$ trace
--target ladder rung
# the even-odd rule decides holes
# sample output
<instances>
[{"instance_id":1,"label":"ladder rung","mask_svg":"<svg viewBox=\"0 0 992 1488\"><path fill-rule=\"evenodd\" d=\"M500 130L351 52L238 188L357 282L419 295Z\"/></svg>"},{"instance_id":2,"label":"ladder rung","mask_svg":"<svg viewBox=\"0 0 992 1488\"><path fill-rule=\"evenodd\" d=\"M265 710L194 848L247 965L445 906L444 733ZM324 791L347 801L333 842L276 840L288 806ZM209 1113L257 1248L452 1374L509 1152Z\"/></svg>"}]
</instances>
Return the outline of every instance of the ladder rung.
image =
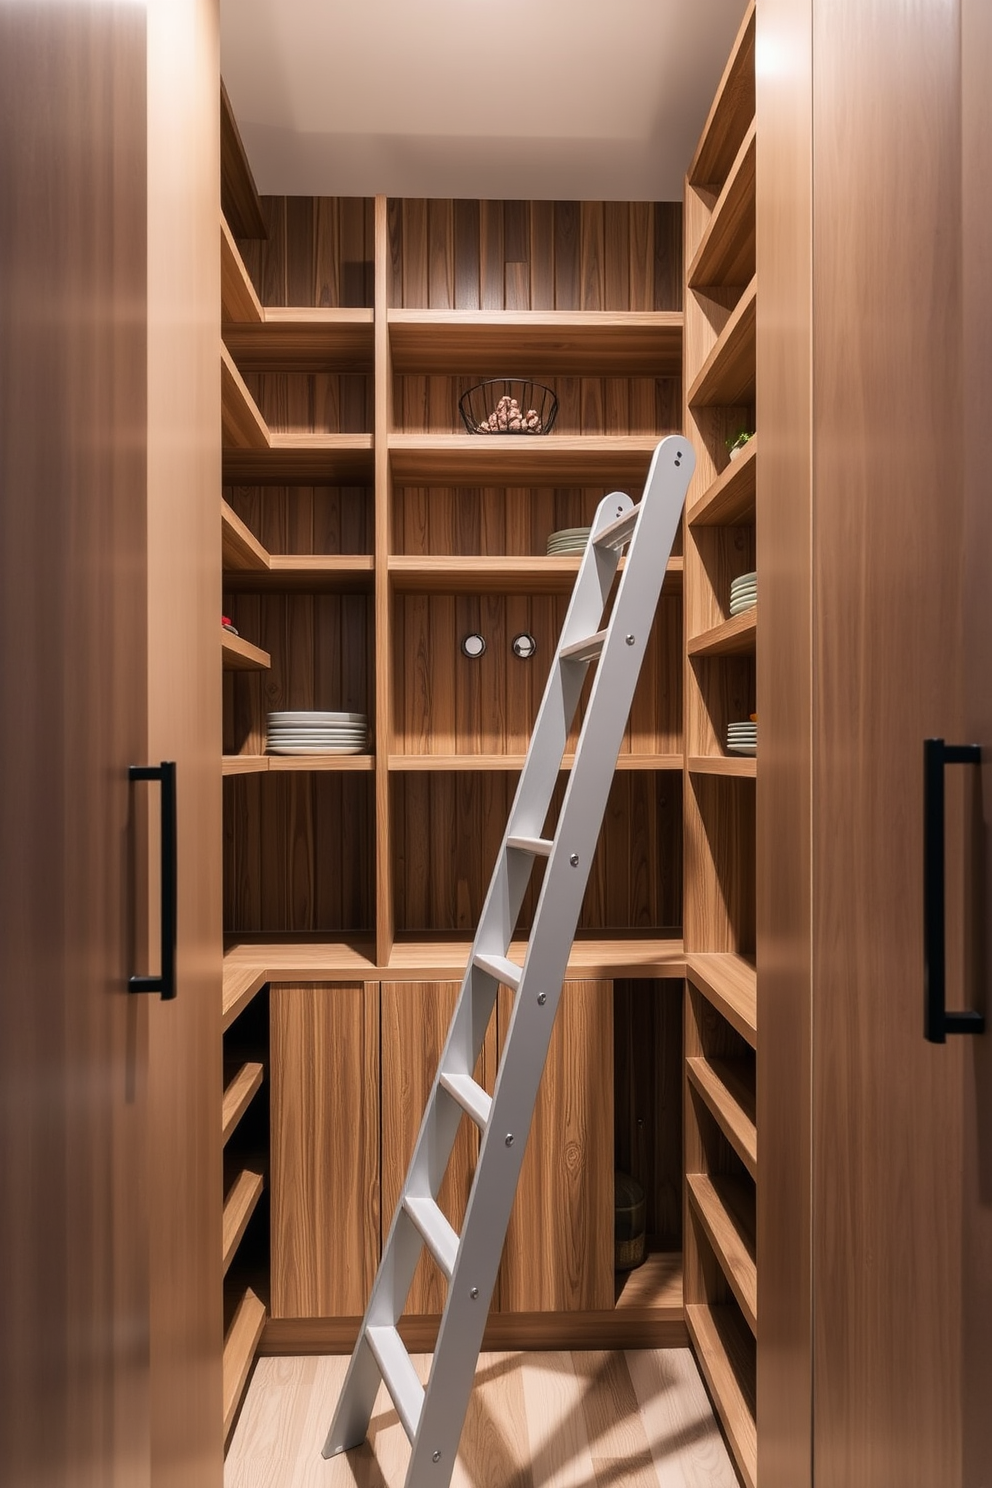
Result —
<instances>
[{"instance_id":1,"label":"ladder rung","mask_svg":"<svg viewBox=\"0 0 992 1488\"><path fill-rule=\"evenodd\" d=\"M425 1392L407 1351L396 1329L387 1325L369 1327L366 1331L370 1347L408 1438L413 1442L417 1431Z\"/></svg>"},{"instance_id":2,"label":"ladder rung","mask_svg":"<svg viewBox=\"0 0 992 1488\"><path fill-rule=\"evenodd\" d=\"M594 546L615 549L623 546L630 538L636 525L640 512L640 503L600 531L594 538Z\"/></svg>"},{"instance_id":3,"label":"ladder rung","mask_svg":"<svg viewBox=\"0 0 992 1488\"><path fill-rule=\"evenodd\" d=\"M540 857L549 857L554 845L552 840L535 837L514 835L507 838L507 846Z\"/></svg>"},{"instance_id":4,"label":"ladder rung","mask_svg":"<svg viewBox=\"0 0 992 1488\"><path fill-rule=\"evenodd\" d=\"M435 1201L431 1197L404 1195L403 1205L447 1279L451 1281L458 1252L459 1237Z\"/></svg>"},{"instance_id":5,"label":"ladder rung","mask_svg":"<svg viewBox=\"0 0 992 1488\"><path fill-rule=\"evenodd\" d=\"M584 661L595 659L601 654L607 633L605 629L582 640L561 648L559 655L561 659Z\"/></svg>"},{"instance_id":6,"label":"ladder rung","mask_svg":"<svg viewBox=\"0 0 992 1488\"><path fill-rule=\"evenodd\" d=\"M519 985L522 974L522 968L507 958L477 952L473 959L473 964L479 969L496 978L499 982L516 990Z\"/></svg>"},{"instance_id":7,"label":"ladder rung","mask_svg":"<svg viewBox=\"0 0 992 1488\"><path fill-rule=\"evenodd\" d=\"M491 1097L471 1076L442 1072L439 1077L440 1085L462 1108L474 1121L480 1129L485 1130L487 1124L492 1103Z\"/></svg>"}]
</instances>

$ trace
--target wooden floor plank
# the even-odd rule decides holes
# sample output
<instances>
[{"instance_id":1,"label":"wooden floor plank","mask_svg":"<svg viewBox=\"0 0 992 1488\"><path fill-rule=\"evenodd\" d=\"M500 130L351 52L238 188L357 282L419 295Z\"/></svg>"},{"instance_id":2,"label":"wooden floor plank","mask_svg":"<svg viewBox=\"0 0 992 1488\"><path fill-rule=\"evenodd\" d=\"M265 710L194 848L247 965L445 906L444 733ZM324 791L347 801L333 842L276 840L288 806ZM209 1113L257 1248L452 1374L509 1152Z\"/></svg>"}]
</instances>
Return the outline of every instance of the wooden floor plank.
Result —
<instances>
[{"instance_id":1,"label":"wooden floor plank","mask_svg":"<svg viewBox=\"0 0 992 1488\"><path fill-rule=\"evenodd\" d=\"M660 1351L487 1353L481 1356L451 1488L737 1488L737 1480L690 1351L685 1348ZM379 1391L366 1444L326 1462L319 1456L349 1360L341 1356L260 1357L248 1388L225 1465L224 1488L401 1488L410 1456L408 1442L384 1388ZM413 1355L420 1379L426 1379L429 1355Z\"/></svg>"}]
</instances>

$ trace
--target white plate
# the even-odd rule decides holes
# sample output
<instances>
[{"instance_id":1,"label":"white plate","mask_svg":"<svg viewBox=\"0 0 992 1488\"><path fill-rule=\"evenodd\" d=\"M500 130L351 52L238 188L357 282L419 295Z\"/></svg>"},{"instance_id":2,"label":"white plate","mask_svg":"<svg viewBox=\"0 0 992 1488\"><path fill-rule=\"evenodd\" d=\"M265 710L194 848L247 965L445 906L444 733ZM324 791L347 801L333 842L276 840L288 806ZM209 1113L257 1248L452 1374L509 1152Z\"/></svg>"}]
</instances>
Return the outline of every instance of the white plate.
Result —
<instances>
[{"instance_id":1,"label":"white plate","mask_svg":"<svg viewBox=\"0 0 992 1488\"><path fill-rule=\"evenodd\" d=\"M728 744L728 751L740 755L752 757L756 756L757 750L756 745L738 745Z\"/></svg>"},{"instance_id":2,"label":"white plate","mask_svg":"<svg viewBox=\"0 0 992 1488\"><path fill-rule=\"evenodd\" d=\"M732 580L732 586L748 583L756 584L757 576L756 570L739 576Z\"/></svg>"},{"instance_id":3,"label":"white plate","mask_svg":"<svg viewBox=\"0 0 992 1488\"><path fill-rule=\"evenodd\" d=\"M268 721L280 724L312 726L330 724L356 724L367 725L368 715L360 713L304 710L271 711L267 715Z\"/></svg>"},{"instance_id":4,"label":"white plate","mask_svg":"<svg viewBox=\"0 0 992 1488\"><path fill-rule=\"evenodd\" d=\"M581 527L561 529L555 531L549 534L549 541L568 538L583 537L588 537L591 530L591 525Z\"/></svg>"},{"instance_id":5,"label":"white plate","mask_svg":"<svg viewBox=\"0 0 992 1488\"><path fill-rule=\"evenodd\" d=\"M748 610L757 606L757 597L747 599L732 601L729 608L729 613L731 618Z\"/></svg>"},{"instance_id":6,"label":"white plate","mask_svg":"<svg viewBox=\"0 0 992 1488\"><path fill-rule=\"evenodd\" d=\"M304 747L281 745L277 747L270 746L267 752L271 754L286 756L335 755L356 755L366 753L365 747L361 745L335 746L318 746Z\"/></svg>"},{"instance_id":7,"label":"white plate","mask_svg":"<svg viewBox=\"0 0 992 1488\"><path fill-rule=\"evenodd\" d=\"M355 733L309 733L302 732L276 733L270 730L267 736L270 742L275 744L298 745L312 744L317 745L353 744L364 742L368 736L366 730Z\"/></svg>"}]
</instances>

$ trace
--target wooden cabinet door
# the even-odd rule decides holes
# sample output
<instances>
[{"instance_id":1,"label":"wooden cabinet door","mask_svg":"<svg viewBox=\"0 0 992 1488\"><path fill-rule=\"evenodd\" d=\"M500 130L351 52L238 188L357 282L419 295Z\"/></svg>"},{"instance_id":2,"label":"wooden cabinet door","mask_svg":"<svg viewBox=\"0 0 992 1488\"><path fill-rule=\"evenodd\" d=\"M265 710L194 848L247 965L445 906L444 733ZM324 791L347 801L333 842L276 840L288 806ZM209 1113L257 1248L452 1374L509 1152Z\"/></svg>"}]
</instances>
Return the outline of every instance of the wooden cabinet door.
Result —
<instances>
[{"instance_id":1,"label":"wooden cabinet door","mask_svg":"<svg viewBox=\"0 0 992 1488\"><path fill-rule=\"evenodd\" d=\"M0 664L5 717L0 739L0 1162L3 1214L0 1224L0 1477L18 1488L147 1488L149 1481L147 1083L147 1002L126 990L135 965L135 817L141 796L128 784L128 766L147 763L145 484L145 12L131 3L78 3L0 6L0 534Z\"/></svg>"},{"instance_id":2,"label":"wooden cabinet door","mask_svg":"<svg viewBox=\"0 0 992 1488\"><path fill-rule=\"evenodd\" d=\"M614 1225L613 990L611 981L565 982L539 1093L493 1301L501 1312L526 1312L612 1309L614 1302ZM498 1034L501 1051L512 1010L512 993L502 988L498 1004Z\"/></svg>"},{"instance_id":3,"label":"wooden cabinet door","mask_svg":"<svg viewBox=\"0 0 992 1488\"><path fill-rule=\"evenodd\" d=\"M380 1240L379 1197L379 983L273 985L270 995L271 1314L273 1318L359 1317L364 1311L378 1263Z\"/></svg>"},{"instance_id":4,"label":"wooden cabinet door","mask_svg":"<svg viewBox=\"0 0 992 1488\"><path fill-rule=\"evenodd\" d=\"M460 989L460 982L382 982L382 1204L385 1234L395 1212ZM479 1149L478 1130L466 1116L462 1122L437 1201L456 1231L460 1234ZM447 1297L447 1283L425 1250L417 1266L405 1313L440 1315ZM491 1091L495 1058L495 1018L474 1075L481 1085Z\"/></svg>"}]
</instances>

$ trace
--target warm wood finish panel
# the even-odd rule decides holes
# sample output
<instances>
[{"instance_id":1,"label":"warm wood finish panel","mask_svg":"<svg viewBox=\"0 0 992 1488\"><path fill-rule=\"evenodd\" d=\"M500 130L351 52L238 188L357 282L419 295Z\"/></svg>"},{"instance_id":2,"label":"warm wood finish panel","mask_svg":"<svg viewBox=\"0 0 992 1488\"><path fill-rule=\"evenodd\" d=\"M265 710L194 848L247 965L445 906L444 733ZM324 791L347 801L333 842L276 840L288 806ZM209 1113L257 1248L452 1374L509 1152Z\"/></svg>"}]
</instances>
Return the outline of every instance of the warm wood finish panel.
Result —
<instances>
[{"instance_id":1,"label":"warm wood finish panel","mask_svg":"<svg viewBox=\"0 0 992 1488\"><path fill-rule=\"evenodd\" d=\"M661 434L675 431L674 426L651 435L570 435L553 433L547 437L475 436L464 434L425 434L398 432L390 437L391 470L396 481L404 484L503 485L536 485L610 482L615 486L631 481L641 490L656 443Z\"/></svg>"},{"instance_id":2,"label":"warm wood finish panel","mask_svg":"<svg viewBox=\"0 0 992 1488\"><path fill-rule=\"evenodd\" d=\"M695 289L717 285L747 285L754 276L756 264L755 239L755 206L756 132L753 121L745 136L726 182L715 204L709 224L688 272L688 285Z\"/></svg>"},{"instance_id":3,"label":"warm wood finish panel","mask_svg":"<svg viewBox=\"0 0 992 1488\"><path fill-rule=\"evenodd\" d=\"M613 1303L613 1112L612 1089L613 1002L610 982L565 982L553 1032L497 1280L498 1307L501 1312L605 1309ZM502 988L498 1002L498 1040L502 1051L512 1007L512 994Z\"/></svg>"},{"instance_id":4,"label":"warm wood finish panel","mask_svg":"<svg viewBox=\"0 0 992 1488\"><path fill-rule=\"evenodd\" d=\"M394 592L503 594L571 594L580 563L579 557L518 556L412 556L403 554L389 557L388 566ZM669 596L681 587L682 559L670 559L666 572L665 587Z\"/></svg>"},{"instance_id":5,"label":"warm wood finish panel","mask_svg":"<svg viewBox=\"0 0 992 1488\"><path fill-rule=\"evenodd\" d=\"M374 230L372 199L355 198L264 197L261 204L267 233L264 241L240 241L239 248L263 307L339 307L370 308L373 304Z\"/></svg>"},{"instance_id":6,"label":"warm wood finish panel","mask_svg":"<svg viewBox=\"0 0 992 1488\"><path fill-rule=\"evenodd\" d=\"M272 933L369 930L373 921L371 864L356 852L355 844L370 841L373 821L369 774L305 770L238 775L224 779L224 920L227 931Z\"/></svg>"},{"instance_id":7,"label":"warm wood finish panel","mask_svg":"<svg viewBox=\"0 0 992 1488\"><path fill-rule=\"evenodd\" d=\"M521 460L525 450L555 448L566 439L582 435L597 439L617 435L656 435L677 431L680 425L681 380L677 377L589 376L559 377L549 371L540 379L558 399L558 410L552 431L546 435L469 435L469 439L493 452L505 447L508 459ZM459 399L484 377L478 362L466 364L475 370L450 375L419 376L410 374L395 377L394 416L401 435L466 433L459 409ZM398 434L390 444L406 453L410 443ZM533 454L535 461L550 458L545 454ZM466 363L448 364L461 369Z\"/></svg>"},{"instance_id":8,"label":"warm wood finish panel","mask_svg":"<svg viewBox=\"0 0 992 1488\"><path fill-rule=\"evenodd\" d=\"M391 277L389 305L408 309L508 311L677 311L682 306L681 211L679 203L643 203L451 201L409 199L389 201Z\"/></svg>"},{"instance_id":9,"label":"warm wood finish panel","mask_svg":"<svg viewBox=\"0 0 992 1488\"><path fill-rule=\"evenodd\" d=\"M757 457L758 441L756 433L738 457L727 464L720 475L687 508L687 519L690 526L716 525L724 526L753 521L755 517Z\"/></svg>"},{"instance_id":10,"label":"warm wood finish panel","mask_svg":"<svg viewBox=\"0 0 992 1488\"><path fill-rule=\"evenodd\" d=\"M379 1252L379 989L376 983L335 984L273 985L270 995L272 1077L271 1081L272 1317L356 1315L364 1311Z\"/></svg>"},{"instance_id":11,"label":"warm wood finish panel","mask_svg":"<svg viewBox=\"0 0 992 1488\"><path fill-rule=\"evenodd\" d=\"M614 1040L615 1166L640 1181L646 1193L646 1229L650 1244L660 1246L667 1253L682 1251L682 992L681 983L640 980L614 981ZM628 1305L638 1290L644 1267L629 1273L619 1305Z\"/></svg>"},{"instance_id":12,"label":"warm wood finish panel","mask_svg":"<svg viewBox=\"0 0 992 1488\"><path fill-rule=\"evenodd\" d=\"M271 436L295 434L361 434L372 430L372 383L366 376L328 370L327 361L321 358L321 370L312 372L279 369L276 357L265 356L262 371L245 370L244 384Z\"/></svg>"},{"instance_id":13,"label":"warm wood finish panel","mask_svg":"<svg viewBox=\"0 0 992 1488\"><path fill-rule=\"evenodd\" d=\"M225 1275L229 1269L248 1224L261 1196L264 1185L263 1173L249 1168L245 1168L238 1171L225 1197L223 1212L223 1222L222 1269Z\"/></svg>"},{"instance_id":14,"label":"warm wood finish panel","mask_svg":"<svg viewBox=\"0 0 992 1488\"><path fill-rule=\"evenodd\" d=\"M381 983L382 1157L381 1189L383 1215L391 1217L397 1206L460 988L460 982L386 982ZM437 1201L456 1231L460 1233L479 1148L478 1129L465 1117ZM447 1299L447 1282L424 1249L406 1306L405 1314L440 1314ZM489 1036L475 1071L475 1079L492 1092L495 1060L495 1013Z\"/></svg>"},{"instance_id":15,"label":"warm wood finish panel","mask_svg":"<svg viewBox=\"0 0 992 1488\"><path fill-rule=\"evenodd\" d=\"M707 891L686 896L685 921L687 947L734 953L743 957L753 957L755 942L755 786L750 780L692 773L686 790L685 835L687 881L707 885Z\"/></svg>"},{"instance_id":16,"label":"warm wood finish panel","mask_svg":"<svg viewBox=\"0 0 992 1488\"><path fill-rule=\"evenodd\" d=\"M222 324L262 325L264 314L253 285L226 219L222 215L220 221L221 281L221 304Z\"/></svg>"},{"instance_id":17,"label":"warm wood finish panel","mask_svg":"<svg viewBox=\"0 0 992 1488\"><path fill-rule=\"evenodd\" d=\"M266 1319L266 1307L251 1288L247 1288L238 1305L224 1341L223 1365L223 1425L225 1440L231 1431Z\"/></svg>"},{"instance_id":18,"label":"warm wood finish panel","mask_svg":"<svg viewBox=\"0 0 992 1488\"><path fill-rule=\"evenodd\" d=\"M220 86L220 185L222 210L236 235L243 237L265 237L266 229L256 186L234 113L222 80Z\"/></svg>"},{"instance_id":19,"label":"warm wood finish panel","mask_svg":"<svg viewBox=\"0 0 992 1488\"><path fill-rule=\"evenodd\" d=\"M269 556L269 565L277 557L299 557L307 555L373 555L373 521L372 494L366 486L283 486L268 484L263 487L229 486L224 489L224 500Z\"/></svg>"},{"instance_id":20,"label":"warm wood finish panel","mask_svg":"<svg viewBox=\"0 0 992 1488\"><path fill-rule=\"evenodd\" d=\"M737 405L753 404L755 397L755 322L756 284L752 279L728 318L709 355L703 363L688 389L687 399L690 406Z\"/></svg>"},{"instance_id":21,"label":"warm wood finish panel","mask_svg":"<svg viewBox=\"0 0 992 1488\"><path fill-rule=\"evenodd\" d=\"M293 434L270 433L267 448L225 448L223 456L223 478L226 483L286 486L344 486L369 484L372 473L372 436L368 434L335 434L298 432Z\"/></svg>"},{"instance_id":22,"label":"warm wood finish panel","mask_svg":"<svg viewBox=\"0 0 992 1488\"><path fill-rule=\"evenodd\" d=\"M458 367L487 367L490 375L501 375L512 366L514 376L532 376L543 381L549 374L680 377L682 358L682 318L678 311L562 312L490 313L466 310L391 310L388 315L393 365L397 372L444 375Z\"/></svg>"},{"instance_id":23,"label":"warm wood finish panel","mask_svg":"<svg viewBox=\"0 0 992 1488\"><path fill-rule=\"evenodd\" d=\"M726 1175L712 1175L704 1173L686 1173L689 1202L694 1206L708 1240L753 1334L757 1334L757 1272L755 1256L755 1195L753 1183Z\"/></svg>"},{"instance_id":24,"label":"warm wood finish panel","mask_svg":"<svg viewBox=\"0 0 992 1488\"><path fill-rule=\"evenodd\" d=\"M222 1105L222 1140L226 1144L256 1094L261 1087L264 1077L264 1066L256 1061L245 1061L236 1071L225 1088Z\"/></svg>"},{"instance_id":25,"label":"warm wood finish panel","mask_svg":"<svg viewBox=\"0 0 992 1488\"><path fill-rule=\"evenodd\" d=\"M504 829L516 782L498 773L413 773L393 781L396 921L399 930L467 930L475 925ZM678 775L625 772L614 778L580 919L582 928L676 926L681 923L680 821L681 796ZM531 923L540 872L537 868L521 912L520 929Z\"/></svg>"},{"instance_id":26,"label":"warm wood finish panel","mask_svg":"<svg viewBox=\"0 0 992 1488\"><path fill-rule=\"evenodd\" d=\"M740 145L755 115L755 47L756 43L755 6L752 0L748 5L729 59L719 84L696 151L688 170L688 180L694 185L720 186L727 178Z\"/></svg>"},{"instance_id":27,"label":"warm wood finish panel","mask_svg":"<svg viewBox=\"0 0 992 1488\"><path fill-rule=\"evenodd\" d=\"M697 1054L686 1060L686 1074L753 1179L757 1179L757 1157L756 1102L754 1070L743 1061L709 1058Z\"/></svg>"},{"instance_id":28,"label":"warm wood finish panel","mask_svg":"<svg viewBox=\"0 0 992 1488\"><path fill-rule=\"evenodd\" d=\"M222 427L225 449L267 451L269 447L269 434L267 426L246 383L225 346L221 344Z\"/></svg>"},{"instance_id":29,"label":"warm wood finish panel","mask_svg":"<svg viewBox=\"0 0 992 1488\"><path fill-rule=\"evenodd\" d=\"M688 973L690 980L745 1041L753 1048L757 1046L757 981L754 963L739 955L728 953L720 954L693 952L688 961Z\"/></svg>"},{"instance_id":30,"label":"warm wood finish panel","mask_svg":"<svg viewBox=\"0 0 992 1488\"><path fill-rule=\"evenodd\" d=\"M686 1307L686 1320L696 1357L715 1404L737 1467L746 1488L756 1488L757 1435L755 1421L755 1346L739 1311L734 1305L716 1305L694 1304Z\"/></svg>"},{"instance_id":31,"label":"warm wood finish panel","mask_svg":"<svg viewBox=\"0 0 992 1488\"><path fill-rule=\"evenodd\" d=\"M271 665L271 658L269 653L240 636L222 628L221 639L222 667L225 671L240 672L255 672L268 669Z\"/></svg>"},{"instance_id":32,"label":"warm wood finish panel","mask_svg":"<svg viewBox=\"0 0 992 1488\"><path fill-rule=\"evenodd\" d=\"M248 527L226 501L222 500L221 508L222 556L224 569L252 572L268 572L270 560L269 554Z\"/></svg>"},{"instance_id":33,"label":"warm wood finish panel","mask_svg":"<svg viewBox=\"0 0 992 1488\"><path fill-rule=\"evenodd\" d=\"M711 656L753 654L756 647L757 605L732 617L700 634L687 637L687 653L691 656Z\"/></svg>"}]
</instances>

